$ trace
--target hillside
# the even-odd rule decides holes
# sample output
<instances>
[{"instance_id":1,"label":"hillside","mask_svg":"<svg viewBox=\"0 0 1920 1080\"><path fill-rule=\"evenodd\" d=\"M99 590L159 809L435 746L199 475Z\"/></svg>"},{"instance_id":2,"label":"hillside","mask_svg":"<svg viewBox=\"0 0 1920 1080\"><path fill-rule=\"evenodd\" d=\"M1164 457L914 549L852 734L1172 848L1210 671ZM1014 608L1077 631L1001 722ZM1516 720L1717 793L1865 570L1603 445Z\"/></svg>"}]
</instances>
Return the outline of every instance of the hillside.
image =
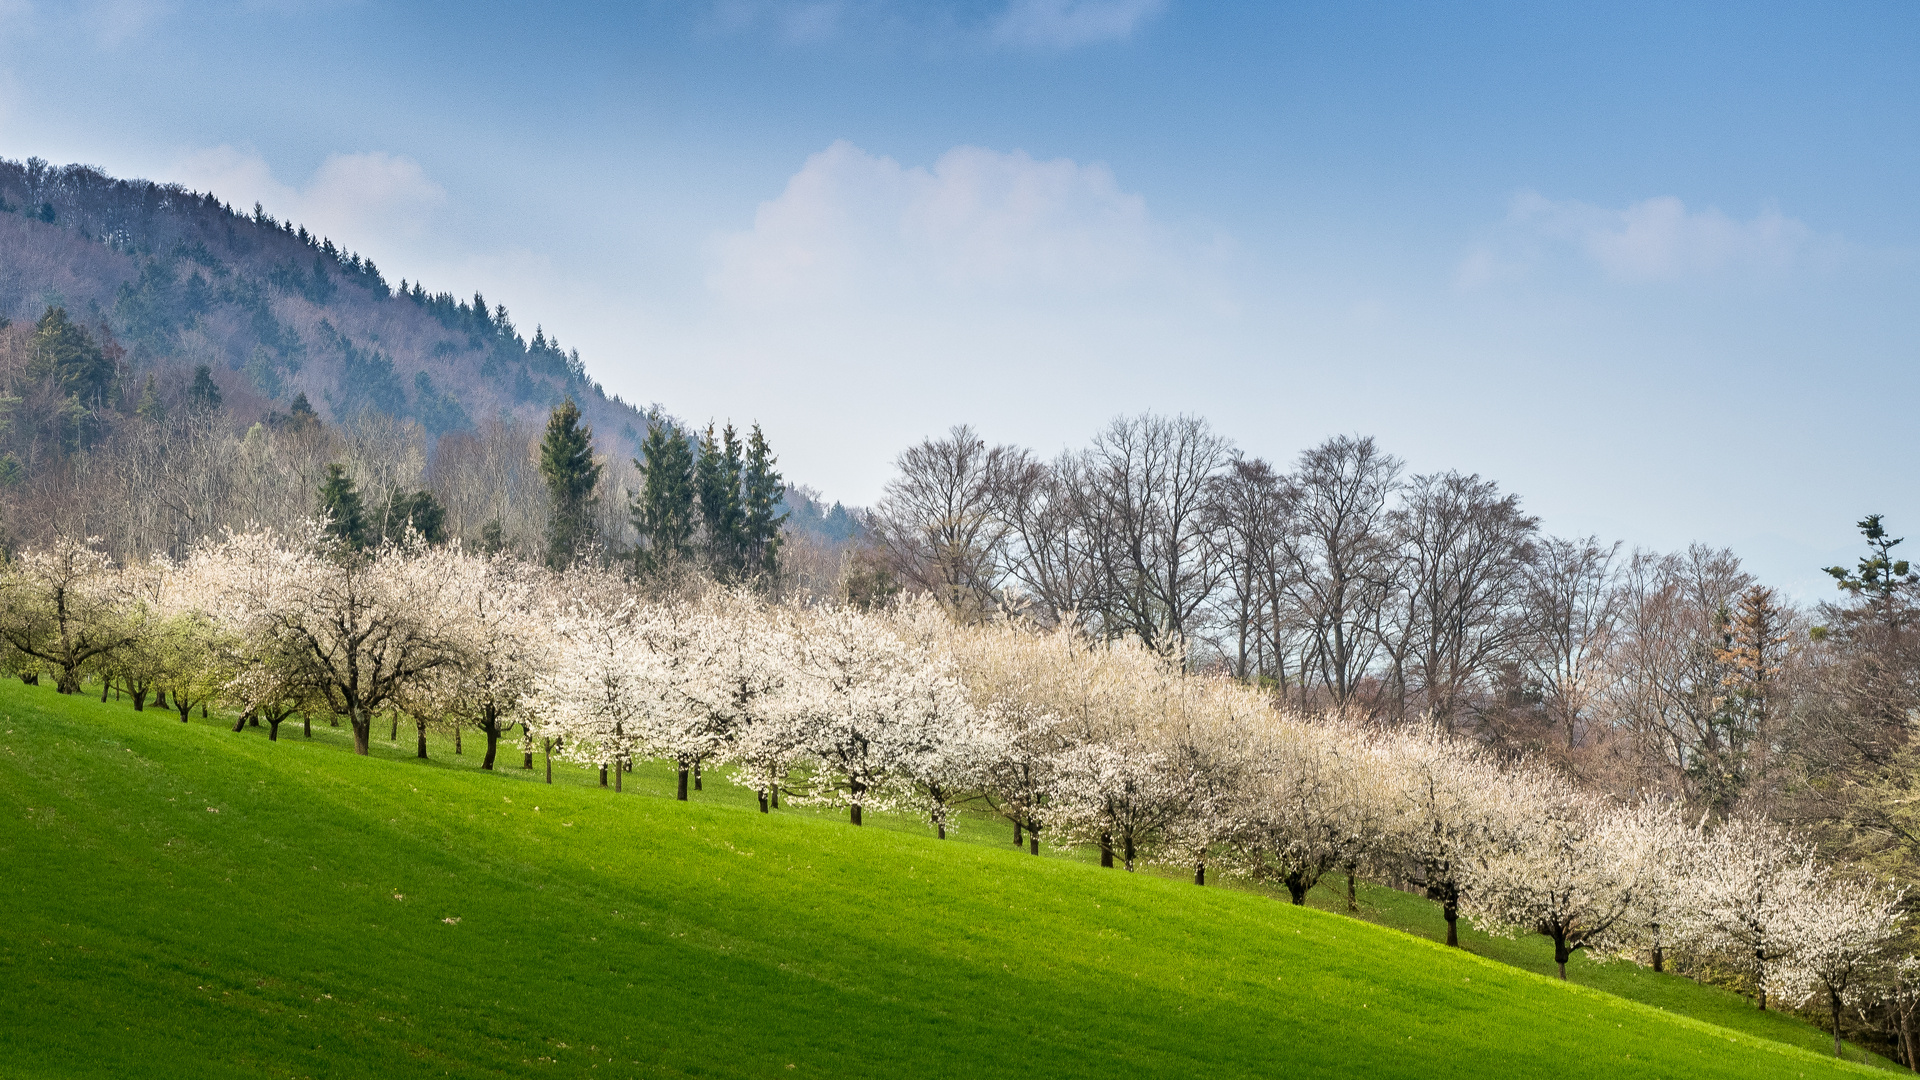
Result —
<instances>
[{"instance_id":1,"label":"hillside","mask_svg":"<svg viewBox=\"0 0 1920 1080\"><path fill-rule=\"evenodd\" d=\"M164 183L116 179L85 165L56 166L0 160L0 317L28 327L54 304L95 332L102 328L123 351L122 393L137 394L146 374L158 372L161 391L178 396L192 368L207 364L235 418L249 424L304 393L324 421L340 421L365 410L414 419L432 436L469 429L482 420L509 417L535 423L564 396L575 397L608 454L631 457L646 426L645 415L589 379L580 357L538 328L529 336L513 324L507 311L476 294L470 298L392 283L376 265L260 208L235 210L211 195Z\"/></svg>"},{"instance_id":2,"label":"hillside","mask_svg":"<svg viewBox=\"0 0 1920 1080\"><path fill-rule=\"evenodd\" d=\"M757 815L718 790L688 805L645 795L656 779L639 774L624 795L588 787L570 770L549 788L535 774L349 755L325 726L308 742L289 726L279 742L8 682L0 685L0 807L8 932L0 938L0 1073L18 1076L704 1075L963 1076L1824 1076L1861 1067L1540 976L1368 924L1262 897L881 828L857 829L809 812Z\"/></svg>"}]
</instances>

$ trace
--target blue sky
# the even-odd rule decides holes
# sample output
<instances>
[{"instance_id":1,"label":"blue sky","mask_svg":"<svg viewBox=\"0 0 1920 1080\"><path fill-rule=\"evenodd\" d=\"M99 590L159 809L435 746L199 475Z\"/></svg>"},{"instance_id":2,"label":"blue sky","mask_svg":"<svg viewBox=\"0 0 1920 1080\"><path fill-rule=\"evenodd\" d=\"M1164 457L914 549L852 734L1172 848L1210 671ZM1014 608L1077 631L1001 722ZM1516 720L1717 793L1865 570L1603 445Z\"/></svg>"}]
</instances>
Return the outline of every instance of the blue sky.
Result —
<instances>
[{"instance_id":1,"label":"blue sky","mask_svg":"<svg viewBox=\"0 0 1920 1080\"><path fill-rule=\"evenodd\" d=\"M431 288L484 292L578 348L608 388L690 419L761 421L793 477L853 503L875 497L899 448L957 422L1050 452L1079 442L1112 415L1149 409L1204 413L1250 453L1283 460L1336 431L1369 431L1417 470L1476 470L1519 492L1550 529L1670 548L1695 540L1735 547L1760 573L1808 597L1824 596L1816 566L1850 554L1854 519L1876 509L1917 537L1914 316L1920 273L1920 9L1908 4L1203 4L1187 0L990 0L941 6L877 0L426 6L362 3L0 0L0 155L95 163L120 174L177 180L305 222Z\"/></svg>"}]
</instances>

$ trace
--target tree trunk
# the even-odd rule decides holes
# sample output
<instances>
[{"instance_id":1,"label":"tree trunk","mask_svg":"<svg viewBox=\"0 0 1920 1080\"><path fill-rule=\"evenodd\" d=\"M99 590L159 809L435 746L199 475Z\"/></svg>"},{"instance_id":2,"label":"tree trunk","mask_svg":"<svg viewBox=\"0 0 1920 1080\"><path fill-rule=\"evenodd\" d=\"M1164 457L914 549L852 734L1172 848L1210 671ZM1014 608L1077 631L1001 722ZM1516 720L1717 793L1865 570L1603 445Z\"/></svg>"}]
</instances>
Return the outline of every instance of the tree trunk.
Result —
<instances>
[{"instance_id":1,"label":"tree trunk","mask_svg":"<svg viewBox=\"0 0 1920 1080\"><path fill-rule=\"evenodd\" d=\"M768 794L765 789L760 789L756 792L759 811L764 814L769 812L769 803Z\"/></svg>"},{"instance_id":2,"label":"tree trunk","mask_svg":"<svg viewBox=\"0 0 1920 1080\"><path fill-rule=\"evenodd\" d=\"M857 802L850 803L850 821L853 826L860 826L863 824L862 817L862 805Z\"/></svg>"},{"instance_id":3,"label":"tree trunk","mask_svg":"<svg viewBox=\"0 0 1920 1080\"><path fill-rule=\"evenodd\" d=\"M424 719L416 720L417 740L417 758L424 761L428 758L426 731L426 723Z\"/></svg>"},{"instance_id":4,"label":"tree trunk","mask_svg":"<svg viewBox=\"0 0 1920 1080\"><path fill-rule=\"evenodd\" d=\"M1014 844L1017 849L1025 846L1022 824L1017 818L1013 823Z\"/></svg>"},{"instance_id":5,"label":"tree trunk","mask_svg":"<svg viewBox=\"0 0 1920 1080\"><path fill-rule=\"evenodd\" d=\"M552 758L551 754L552 744L551 738L543 739L545 760L545 783L552 784Z\"/></svg>"},{"instance_id":6,"label":"tree trunk","mask_svg":"<svg viewBox=\"0 0 1920 1080\"><path fill-rule=\"evenodd\" d=\"M456 755L462 755L462 737L463 725L456 723L453 728L454 738L454 751Z\"/></svg>"},{"instance_id":7,"label":"tree trunk","mask_svg":"<svg viewBox=\"0 0 1920 1080\"><path fill-rule=\"evenodd\" d=\"M1653 941L1651 951L1651 958L1652 970L1656 973L1663 973L1664 957L1661 939L1661 929L1659 923L1654 923L1651 927L1653 934Z\"/></svg>"},{"instance_id":8,"label":"tree trunk","mask_svg":"<svg viewBox=\"0 0 1920 1080\"><path fill-rule=\"evenodd\" d=\"M1124 867L1127 872L1135 872L1136 852L1133 836L1130 832L1124 839Z\"/></svg>"},{"instance_id":9,"label":"tree trunk","mask_svg":"<svg viewBox=\"0 0 1920 1080\"><path fill-rule=\"evenodd\" d=\"M102 684L102 688L101 703L106 703L110 692L112 688L111 680L103 677Z\"/></svg>"},{"instance_id":10,"label":"tree trunk","mask_svg":"<svg viewBox=\"0 0 1920 1080\"><path fill-rule=\"evenodd\" d=\"M25 685L38 687L39 683L39 674L36 672L22 673L19 677L21 682Z\"/></svg>"},{"instance_id":11,"label":"tree trunk","mask_svg":"<svg viewBox=\"0 0 1920 1080\"><path fill-rule=\"evenodd\" d=\"M1296 906L1304 906L1304 900L1309 888L1304 879L1299 873L1288 873L1283 880L1289 894L1292 904Z\"/></svg>"},{"instance_id":12,"label":"tree trunk","mask_svg":"<svg viewBox=\"0 0 1920 1080\"><path fill-rule=\"evenodd\" d=\"M1829 987L1829 995L1831 1007L1831 1015L1833 1027L1833 1043L1834 1053L1837 1058L1842 1057L1842 1048L1840 1027L1841 1013L1841 1002L1838 994Z\"/></svg>"},{"instance_id":13,"label":"tree trunk","mask_svg":"<svg viewBox=\"0 0 1920 1080\"><path fill-rule=\"evenodd\" d=\"M1194 880L1195 886L1204 886L1206 883L1206 865L1204 861L1196 861L1196 866Z\"/></svg>"},{"instance_id":14,"label":"tree trunk","mask_svg":"<svg viewBox=\"0 0 1920 1080\"><path fill-rule=\"evenodd\" d=\"M607 764L603 762L599 767L599 786L603 788L608 787L608 769Z\"/></svg>"},{"instance_id":15,"label":"tree trunk","mask_svg":"<svg viewBox=\"0 0 1920 1080\"><path fill-rule=\"evenodd\" d=\"M1443 900L1443 915L1447 924L1446 945L1450 947L1459 947L1458 931L1457 927L1458 919L1458 902L1457 893L1449 887Z\"/></svg>"},{"instance_id":16,"label":"tree trunk","mask_svg":"<svg viewBox=\"0 0 1920 1080\"><path fill-rule=\"evenodd\" d=\"M65 694L77 694L81 688L81 681L77 668L66 668L62 667L56 675L56 688L58 693Z\"/></svg>"},{"instance_id":17,"label":"tree trunk","mask_svg":"<svg viewBox=\"0 0 1920 1080\"><path fill-rule=\"evenodd\" d=\"M1561 981L1566 981L1566 965L1572 954L1572 950L1567 947L1565 934L1549 935L1555 943L1555 959L1558 976Z\"/></svg>"},{"instance_id":18,"label":"tree trunk","mask_svg":"<svg viewBox=\"0 0 1920 1080\"><path fill-rule=\"evenodd\" d=\"M366 757L369 753L371 716L360 709L348 715L354 739L355 754Z\"/></svg>"},{"instance_id":19,"label":"tree trunk","mask_svg":"<svg viewBox=\"0 0 1920 1080\"><path fill-rule=\"evenodd\" d=\"M702 790L702 775L701 762L697 758L693 764L692 770L693 788L696 792Z\"/></svg>"},{"instance_id":20,"label":"tree trunk","mask_svg":"<svg viewBox=\"0 0 1920 1080\"><path fill-rule=\"evenodd\" d=\"M1102 832L1100 839L1101 867L1106 868L1112 868L1114 864L1113 848L1111 834L1107 832Z\"/></svg>"},{"instance_id":21,"label":"tree trunk","mask_svg":"<svg viewBox=\"0 0 1920 1080\"><path fill-rule=\"evenodd\" d=\"M252 713L249 718L249 726L258 728L260 725L260 719L257 713ZM205 715L205 705L203 702L203 718Z\"/></svg>"},{"instance_id":22,"label":"tree trunk","mask_svg":"<svg viewBox=\"0 0 1920 1080\"><path fill-rule=\"evenodd\" d=\"M777 783L770 788L769 794L769 798L772 808L777 809L780 807L779 799L780 791Z\"/></svg>"},{"instance_id":23,"label":"tree trunk","mask_svg":"<svg viewBox=\"0 0 1920 1080\"><path fill-rule=\"evenodd\" d=\"M937 833L938 839L945 840L947 837L947 832L944 820L937 823Z\"/></svg>"},{"instance_id":24,"label":"tree trunk","mask_svg":"<svg viewBox=\"0 0 1920 1080\"><path fill-rule=\"evenodd\" d=\"M309 714L302 712L303 722L303 737L311 739L311 719Z\"/></svg>"},{"instance_id":25,"label":"tree trunk","mask_svg":"<svg viewBox=\"0 0 1920 1080\"><path fill-rule=\"evenodd\" d=\"M1757 997L1757 1004L1760 1011L1767 1011L1767 999L1765 981L1766 964L1762 951L1757 949L1756 954L1758 977L1756 981Z\"/></svg>"},{"instance_id":26,"label":"tree trunk","mask_svg":"<svg viewBox=\"0 0 1920 1080\"><path fill-rule=\"evenodd\" d=\"M625 770L625 762L616 763L614 773L614 789L615 793L621 793L623 790L623 779L622 775Z\"/></svg>"},{"instance_id":27,"label":"tree trunk","mask_svg":"<svg viewBox=\"0 0 1920 1080\"><path fill-rule=\"evenodd\" d=\"M243 711L236 719L234 726L231 730L236 733L242 732L246 726L247 721L249 717L249 713Z\"/></svg>"},{"instance_id":28,"label":"tree trunk","mask_svg":"<svg viewBox=\"0 0 1920 1080\"><path fill-rule=\"evenodd\" d=\"M681 801L689 801L689 767L685 759L680 759L677 764L677 787L676 800Z\"/></svg>"},{"instance_id":29,"label":"tree trunk","mask_svg":"<svg viewBox=\"0 0 1920 1080\"><path fill-rule=\"evenodd\" d=\"M496 723L490 722L485 726L486 742L486 749L481 769L492 772L495 762L500 732ZM531 765L529 753L529 767Z\"/></svg>"},{"instance_id":30,"label":"tree trunk","mask_svg":"<svg viewBox=\"0 0 1920 1080\"><path fill-rule=\"evenodd\" d=\"M284 715L277 718L270 716L269 721L269 741L277 742L278 729L284 719Z\"/></svg>"},{"instance_id":31,"label":"tree trunk","mask_svg":"<svg viewBox=\"0 0 1920 1080\"><path fill-rule=\"evenodd\" d=\"M1026 824L1030 854L1036 856L1040 855L1038 834L1040 830L1036 822L1030 819Z\"/></svg>"},{"instance_id":32,"label":"tree trunk","mask_svg":"<svg viewBox=\"0 0 1920 1080\"><path fill-rule=\"evenodd\" d=\"M132 700L135 711L143 711L147 696L147 692L144 688L139 690L130 692L130 696Z\"/></svg>"},{"instance_id":33,"label":"tree trunk","mask_svg":"<svg viewBox=\"0 0 1920 1080\"><path fill-rule=\"evenodd\" d=\"M179 714L183 724L189 723L192 705L183 696L176 692L173 699L176 710Z\"/></svg>"},{"instance_id":34,"label":"tree trunk","mask_svg":"<svg viewBox=\"0 0 1920 1080\"><path fill-rule=\"evenodd\" d=\"M1899 1011L1899 1034L1910 1072L1920 1073L1920 1066L1916 1066L1915 1046L1911 1031L1909 1010Z\"/></svg>"}]
</instances>

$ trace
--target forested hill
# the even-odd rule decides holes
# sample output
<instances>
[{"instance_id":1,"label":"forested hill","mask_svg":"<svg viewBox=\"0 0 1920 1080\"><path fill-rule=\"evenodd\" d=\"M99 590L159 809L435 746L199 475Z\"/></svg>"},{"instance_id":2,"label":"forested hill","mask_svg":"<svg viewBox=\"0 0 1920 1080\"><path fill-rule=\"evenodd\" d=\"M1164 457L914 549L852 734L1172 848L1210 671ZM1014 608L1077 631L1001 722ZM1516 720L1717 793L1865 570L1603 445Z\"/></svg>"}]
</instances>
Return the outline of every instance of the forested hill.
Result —
<instances>
[{"instance_id":1,"label":"forested hill","mask_svg":"<svg viewBox=\"0 0 1920 1080\"><path fill-rule=\"evenodd\" d=\"M390 280L375 264L259 207L247 212L174 184L116 179L85 165L56 166L0 159L0 317L26 330L56 305L106 344L116 370L103 372L96 405L133 408L149 374L164 405L185 396L198 366L207 365L225 408L245 424L285 409L302 392L324 421L343 421L367 411L416 420L430 437L465 430L492 418L536 422L563 397L574 397L609 457L631 457L646 427L645 415L589 379L578 354L538 328L529 338L513 324L505 307Z\"/></svg>"}]
</instances>

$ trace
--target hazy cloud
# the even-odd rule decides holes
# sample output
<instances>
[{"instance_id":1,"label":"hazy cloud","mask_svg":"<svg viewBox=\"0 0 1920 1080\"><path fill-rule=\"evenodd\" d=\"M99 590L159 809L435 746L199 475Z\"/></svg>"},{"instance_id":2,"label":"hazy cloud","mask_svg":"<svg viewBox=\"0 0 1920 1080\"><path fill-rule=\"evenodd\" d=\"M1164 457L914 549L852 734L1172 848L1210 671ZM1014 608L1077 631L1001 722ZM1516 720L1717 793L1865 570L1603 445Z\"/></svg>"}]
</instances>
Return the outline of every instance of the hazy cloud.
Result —
<instances>
[{"instance_id":1,"label":"hazy cloud","mask_svg":"<svg viewBox=\"0 0 1920 1080\"><path fill-rule=\"evenodd\" d=\"M1151 220L1141 196L1123 191L1105 165L1035 160L1026 154L960 146L943 154L930 168L909 167L841 141L810 157L779 197L759 206L752 230L722 238L711 284L724 298L761 304L907 292L979 293L1040 290L1082 296L1133 284L1166 263L1170 240Z\"/></svg>"},{"instance_id":2,"label":"hazy cloud","mask_svg":"<svg viewBox=\"0 0 1920 1080\"><path fill-rule=\"evenodd\" d=\"M190 188L209 191L240 209L261 202L269 212L354 248L380 247L384 240L416 238L423 232L430 217L445 201L447 193L410 159L381 152L329 155L305 183L297 186L280 181L260 155L226 146L190 153L179 160L169 174Z\"/></svg>"},{"instance_id":3,"label":"hazy cloud","mask_svg":"<svg viewBox=\"0 0 1920 1080\"><path fill-rule=\"evenodd\" d=\"M1021 46L1063 49L1130 37L1139 24L1164 8L1165 0L1012 0L995 25L995 35L1000 41Z\"/></svg>"},{"instance_id":4,"label":"hazy cloud","mask_svg":"<svg viewBox=\"0 0 1920 1080\"><path fill-rule=\"evenodd\" d=\"M1516 197L1507 216L1489 239L1471 250L1458 268L1456 279L1460 287L1471 288L1522 275L1545 263L1570 256L1595 267L1614 280L1630 282L1666 282L1736 276L1777 277L1801 267L1831 262L1841 243L1770 207L1743 221L1714 208L1690 210L1674 195L1650 198L1616 210L1573 200L1555 201L1529 191Z\"/></svg>"}]
</instances>

